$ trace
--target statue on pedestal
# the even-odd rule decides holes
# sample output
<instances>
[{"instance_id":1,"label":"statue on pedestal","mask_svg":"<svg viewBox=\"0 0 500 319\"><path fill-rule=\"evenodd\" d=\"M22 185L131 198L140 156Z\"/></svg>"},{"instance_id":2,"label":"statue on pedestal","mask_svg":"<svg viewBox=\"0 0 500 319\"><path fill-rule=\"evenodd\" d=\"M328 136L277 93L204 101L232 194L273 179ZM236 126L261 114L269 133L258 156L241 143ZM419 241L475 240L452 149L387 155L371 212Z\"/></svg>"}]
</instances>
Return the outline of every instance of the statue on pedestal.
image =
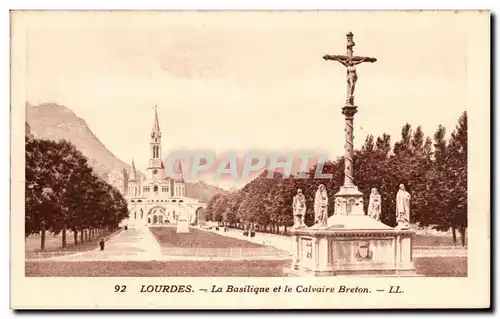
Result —
<instances>
[{"instance_id":1,"label":"statue on pedestal","mask_svg":"<svg viewBox=\"0 0 500 319\"><path fill-rule=\"evenodd\" d=\"M314 209L315 215L315 225L325 227L323 226L327 226L328 212L328 197L325 185L320 184L316 192L315 197Z\"/></svg>"},{"instance_id":2,"label":"statue on pedestal","mask_svg":"<svg viewBox=\"0 0 500 319\"><path fill-rule=\"evenodd\" d=\"M400 184L396 199L396 216L397 228L404 229L409 229L410 217L410 199L411 197L409 193L405 190L405 186L402 184Z\"/></svg>"},{"instance_id":3,"label":"statue on pedestal","mask_svg":"<svg viewBox=\"0 0 500 319\"><path fill-rule=\"evenodd\" d=\"M303 194L301 189L297 189L297 196L296 194L293 198L293 206L294 224L293 228L297 229L305 226L306 204L305 196Z\"/></svg>"},{"instance_id":4,"label":"statue on pedestal","mask_svg":"<svg viewBox=\"0 0 500 319\"><path fill-rule=\"evenodd\" d=\"M334 214L336 215L340 215L341 211L341 202L342 202L341 198L336 198L335 201Z\"/></svg>"},{"instance_id":5,"label":"statue on pedestal","mask_svg":"<svg viewBox=\"0 0 500 319\"><path fill-rule=\"evenodd\" d=\"M368 216L378 221L380 221L381 209L381 196L376 188L373 188L371 193L370 196L368 208Z\"/></svg>"}]
</instances>

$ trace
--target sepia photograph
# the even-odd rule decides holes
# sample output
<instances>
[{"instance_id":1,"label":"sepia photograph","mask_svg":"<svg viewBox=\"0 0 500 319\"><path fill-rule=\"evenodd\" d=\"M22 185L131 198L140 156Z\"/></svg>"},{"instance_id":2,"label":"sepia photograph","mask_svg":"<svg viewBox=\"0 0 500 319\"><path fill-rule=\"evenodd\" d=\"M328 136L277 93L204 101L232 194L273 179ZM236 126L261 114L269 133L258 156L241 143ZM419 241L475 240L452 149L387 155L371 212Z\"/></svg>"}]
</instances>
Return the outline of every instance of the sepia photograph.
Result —
<instances>
[{"instance_id":1,"label":"sepia photograph","mask_svg":"<svg viewBox=\"0 0 500 319\"><path fill-rule=\"evenodd\" d=\"M168 308L167 293L184 299L184 309L207 307L203 299L218 298L212 305L217 308L272 307L281 294L295 295L286 305L275 303L276 308L328 308L327 298L352 298L339 308L378 308L375 299L390 298L379 307L452 307L445 292L476 284L471 304L489 306L490 211L489 180L490 67L489 56L490 13L486 11L384 11L12 11L11 198L11 235L12 297L18 307L71 307L59 286L75 285L74 303L82 307L114 307L140 295L126 307ZM21 286L53 284L53 292L35 302L22 298ZM220 306L220 297L249 294L261 301ZM90 297L91 283L104 284L108 297ZM320 300L301 299L304 294L322 294ZM156 294L155 301L146 301L144 294ZM196 293L190 304L185 293Z\"/></svg>"}]
</instances>

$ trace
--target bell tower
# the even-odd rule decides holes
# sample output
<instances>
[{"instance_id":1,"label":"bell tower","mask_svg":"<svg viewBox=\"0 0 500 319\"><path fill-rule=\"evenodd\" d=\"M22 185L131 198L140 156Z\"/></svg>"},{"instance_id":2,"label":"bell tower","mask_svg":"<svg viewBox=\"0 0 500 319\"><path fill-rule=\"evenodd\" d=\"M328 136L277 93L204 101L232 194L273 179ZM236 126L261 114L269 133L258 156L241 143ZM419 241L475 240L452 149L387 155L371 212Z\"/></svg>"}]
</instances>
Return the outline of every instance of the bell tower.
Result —
<instances>
[{"instance_id":1,"label":"bell tower","mask_svg":"<svg viewBox=\"0 0 500 319\"><path fill-rule=\"evenodd\" d=\"M150 154L149 165L147 170L152 180L160 177L160 172L162 167L161 162L161 134L158 117L157 106L155 106L155 110L154 121L152 131L150 137Z\"/></svg>"}]
</instances>

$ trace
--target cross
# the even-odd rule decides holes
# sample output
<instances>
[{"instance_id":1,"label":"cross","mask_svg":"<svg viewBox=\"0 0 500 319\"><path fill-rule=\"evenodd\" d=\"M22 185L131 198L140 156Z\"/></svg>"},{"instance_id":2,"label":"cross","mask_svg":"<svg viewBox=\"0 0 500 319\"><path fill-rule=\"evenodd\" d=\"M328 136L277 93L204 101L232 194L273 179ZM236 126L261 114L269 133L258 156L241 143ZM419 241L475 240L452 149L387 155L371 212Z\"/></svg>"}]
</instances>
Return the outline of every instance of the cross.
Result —
<instances>
[{"instance_id":1,"label":"cross","mask_svg":"<svg viewBox=\"0 0 500 319\"><path fill-rule=\"evenodd\" d=\"M353 40L353 34L354 33L350 32L346 34L347 40L347 55L327 55L323 56L323 59L336 61L340 63L347 68L347 98L346 102L348 106L354 106L354 92L355 86L357 79L356 67L355 66L364 62L370 62L372 63L377 61L377 59L373 57L353 56L353 48L355 44Z\"/></svg>"}]
</instances>

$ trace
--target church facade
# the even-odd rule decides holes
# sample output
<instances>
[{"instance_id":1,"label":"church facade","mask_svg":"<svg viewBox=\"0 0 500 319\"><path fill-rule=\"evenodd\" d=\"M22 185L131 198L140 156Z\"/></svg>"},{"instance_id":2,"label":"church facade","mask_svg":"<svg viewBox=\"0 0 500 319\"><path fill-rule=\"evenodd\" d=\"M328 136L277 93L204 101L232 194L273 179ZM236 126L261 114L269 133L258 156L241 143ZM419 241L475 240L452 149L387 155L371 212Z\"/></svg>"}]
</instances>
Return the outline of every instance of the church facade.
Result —
<instances>
[{"instance_id":1,"label":"church facade","mask_svg":"<svg viewBox=\"0 0 500 319\"><path fill-rule=\"evenodd\" d=\"M149 161L145 177L136 170L134 161L132 161L132 169L129 175L129 179L125 191L125 197L128 203L129 213L129 217L124 224L131 227L163 226L168 225L175 225L178 219L181 214L188 219L190 224L196 224L198 220L197 216L201 214L206 205L195 199L186 196L185 187L185 183L182 174L182 165L178 163L176 169L179 178L167 176L165 166L161 156L161 132L158 117L157 107L155 109L154 122L150 137L149 154Z\"/></svg>"}]
</instances>

